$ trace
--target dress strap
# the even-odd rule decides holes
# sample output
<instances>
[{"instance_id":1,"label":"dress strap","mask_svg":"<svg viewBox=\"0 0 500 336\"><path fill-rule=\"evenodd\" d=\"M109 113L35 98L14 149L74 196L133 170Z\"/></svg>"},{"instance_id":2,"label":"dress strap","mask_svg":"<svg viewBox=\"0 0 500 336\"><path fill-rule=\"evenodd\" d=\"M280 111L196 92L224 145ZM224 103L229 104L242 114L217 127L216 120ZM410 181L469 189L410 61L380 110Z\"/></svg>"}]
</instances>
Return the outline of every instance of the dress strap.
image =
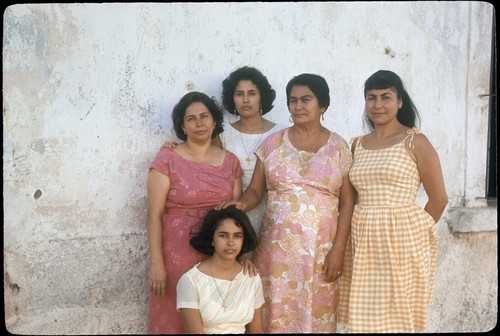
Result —
<instances>
[{"instance_id":1,"label":"dress strap","mask_svg":"<svg viewBox=\"0 0 500 336\"><path fill-rule=\"evenodd\" d=\"M356 148L357 148L363 137L363 135L360 136L352 137L350 142L351 146L354 142L356 146Z\"/></svg>"},{"instance_id":2,"label":"dress strap","mask_svg":"<svg viewBox=\"0 0 500 336\"><path fill-rule=\"evenodd\" d=\"M415 134L420 134L421 132L419 128L415 127L413 127L407 131L407 135L404 140L405 143L409 137L409 142L408 144L410 149L414 149L414 145L413 140Z\"/></svg>"}]
</instances>

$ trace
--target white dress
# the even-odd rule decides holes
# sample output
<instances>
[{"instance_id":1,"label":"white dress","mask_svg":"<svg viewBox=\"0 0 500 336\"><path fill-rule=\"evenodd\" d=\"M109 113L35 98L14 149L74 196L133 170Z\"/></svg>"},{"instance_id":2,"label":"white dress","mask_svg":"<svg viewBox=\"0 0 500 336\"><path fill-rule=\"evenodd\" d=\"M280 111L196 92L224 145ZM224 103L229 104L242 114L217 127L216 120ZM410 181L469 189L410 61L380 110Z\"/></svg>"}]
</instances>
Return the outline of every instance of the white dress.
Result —
<instances>
[{"instance_id":1,"label":"white dress","mask_svg":"<svg viewBox=\"0 0 500 336\"><path fill-rule=\"evenodd\" d=\"M211 334L241 334L245 333L245 325L253 320L254 310L262 306L264 302L262 283L260 275L252 276L248 274L244 274L242 269L232 280L233 281L215 278L201 272L198 268L199 262L181 277L177 285L177 309L184 308L199 309L203 323L204 333ZM223 302L227 303L227 309L223 309Z\"/></svg>"},{"instance_id":2,"label":"white dress","mask_svg":"<svg viewBox=\"0 0 500 336\"><path fill-rule=\"evenodd\" d=\"M267 132L259 134L252 134L242 133L229 124L220 135L223 148L235 154L239 158L243 174L242 179L243 191L245 191L251 180L256 162L257 158L254 153L260 146L265 139L271 134L287 127L285 126L277 124ZM259 236L260 228L263 215L267 201L267 193L266 193L260 203L254 208L246 213L247 214L258 236Z\"/></svg>"}]
</instances>

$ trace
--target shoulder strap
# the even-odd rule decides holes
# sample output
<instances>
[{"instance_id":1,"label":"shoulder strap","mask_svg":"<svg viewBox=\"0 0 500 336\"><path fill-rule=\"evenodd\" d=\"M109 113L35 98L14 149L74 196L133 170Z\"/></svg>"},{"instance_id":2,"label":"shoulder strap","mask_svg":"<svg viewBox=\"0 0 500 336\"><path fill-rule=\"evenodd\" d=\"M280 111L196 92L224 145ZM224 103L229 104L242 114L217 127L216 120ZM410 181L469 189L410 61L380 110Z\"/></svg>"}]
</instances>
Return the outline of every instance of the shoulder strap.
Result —
<instances>
[{"instance_id":1,"label":"shoulder strap","mask_svg":"<svg viewBox=\"0 0 500 336\"><path fill-rule=\"evenodd\" d=\"M363 135L360 136L352 137L350 141L351 146L354 142L356 144L356 148L357 147L363 137Z\"/></svg>"},{"instance_id":2,"label":"shoulder strap","mask_svg":"<svg viewBox=\"0 0 500 336\"><path fill-rule=\"evenodd\" d=\"M352 144L355 143L355 151L357 151L360 143L361 143L362 139L365 136L363 135L360 136L352 137L350 141L350 145L352 148Z\"/></svg>"},{"instance_id":3,"label":"shoulder strap","mask_svg":"<svg viewBox=\"0 0 500 336\"><path fill-rule=\"evenodd\" d=\"M409 138L409 142L408 145L410 149L414 149L414 145L413 140L415 134L420 134L421 132L419 128L413 127L407 131L407 135L404 140L405 143Z\"/></svg>"}]
</instances>

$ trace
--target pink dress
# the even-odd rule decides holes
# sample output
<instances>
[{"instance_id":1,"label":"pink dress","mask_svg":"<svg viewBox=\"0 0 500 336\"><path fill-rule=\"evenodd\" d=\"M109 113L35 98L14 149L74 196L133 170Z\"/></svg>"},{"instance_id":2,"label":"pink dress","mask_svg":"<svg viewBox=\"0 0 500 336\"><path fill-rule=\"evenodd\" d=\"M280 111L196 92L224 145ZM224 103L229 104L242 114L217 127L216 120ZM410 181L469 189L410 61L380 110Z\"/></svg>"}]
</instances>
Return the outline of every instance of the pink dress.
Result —
<instances>
[{"instance_id":1,"label":"pink dress","mask_svg":"<svg viewBox=\"0 0 500 336\"><path fill-rule=\"evenodd\" d=\"M331 132L328 142L315 153L297 150L288 140L288 128L270 135L263 143L256 153L265 166L266 182L268 190L268 200L262 223L259 244L255 252L255 262L263 280L264 295L266 303L263 308L265 333L336 333L336 313L338 305L338 286L336 282L325 282L322 270L326 254L332 246L336 233L338 219L339 193L343 178L348 174L352 161L352 157L347 142L337 134Z\"/></svg>"},{"instance_id":2,"label":"pink dress","mask_svg":"<svg viewBox=\"0 0 500 336\"><path fill-rule=\"evenodd\" d=\"M165 298L158 298L150 292L149 304L148 334L180 334L184 332L180 314L176 308L176 286L180 277L197 263L207 258L207 256L196 251L189 244L190 235L201 222L207 211L211 209L223 199L231 199L235 180L242 176L242 172L238 158L230 152L226 152L225 159L221 166L214 166L187 160L183 158L172 149L164 148L157 155L150 167L170 177L170 188L162 221L163 225L163 256L167 274L167 293Z\"/></svg>"}]
</instances>

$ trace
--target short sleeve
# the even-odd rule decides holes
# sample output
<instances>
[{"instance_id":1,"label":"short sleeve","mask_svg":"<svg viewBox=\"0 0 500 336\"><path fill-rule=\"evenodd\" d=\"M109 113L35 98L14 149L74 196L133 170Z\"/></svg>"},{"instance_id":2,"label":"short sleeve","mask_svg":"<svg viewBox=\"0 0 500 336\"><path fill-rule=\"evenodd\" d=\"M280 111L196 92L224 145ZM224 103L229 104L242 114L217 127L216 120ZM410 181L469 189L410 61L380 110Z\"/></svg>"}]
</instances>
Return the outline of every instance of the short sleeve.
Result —
<instances>
[{"instance_id":1,"label":"short sleeve","mask_svg":"<svg viewBox=\"0 0 500 336\"><path fill-rule=\"evenodd\" d=\"M237 179L242 177L243 173L239 159L236 156L236 155L231 152L227 151L226 153L229 157L231 168L235 177Z\"/></svg>"},{"instance_id":2,"label":"short sleeve","mask_svg":"<svg viewBox=\"0 0 500 336\"><path fill-rule=\"evenodd\" d=\"M340 168L342 176L343 177L345 177L349 172L353 162L352 153L346 141L344 140L340 143L339 150Z\"/></svg>"},{"instance_id":3,"label":"short sleeve","mask_svg":"<svg viewBox=\"0 0 500 336\"><path fill-rule=\"evenodd\" d=\"M173 150L169 148L164 148L158 152L155 158L151 164L149 168L150 169L154 169L167 176L170 176L170 169L169 165L171 160L171 156L173 152Z\"/></svg>"},{"instance_id":4,"label":"short sleeve","mask_svg":"<svg viewBox=\"0 0 500 336\"><path fill-rule=\"evenodd\" d=\"M266 157L267 157L272 150L277 147L282 143L278 142L283 140L284 133L287 128L285 128L273 133L266 138L255 152L255 153L260 160L264 162Z\"/></svg>"},{"instance_id":5,"label":"short sleeve","mask_svg":"<svg viewBox=\"0 0 500 336\"><path fill-rule=\"evenodd\" d=\"M182 308L186 308L199 309L199 296L196 287L193 282L193 278L190 276L191 272L189 270L187 273L183 274L178 282L177 287L177 310Z\"/></svg>"}]
</instances>

